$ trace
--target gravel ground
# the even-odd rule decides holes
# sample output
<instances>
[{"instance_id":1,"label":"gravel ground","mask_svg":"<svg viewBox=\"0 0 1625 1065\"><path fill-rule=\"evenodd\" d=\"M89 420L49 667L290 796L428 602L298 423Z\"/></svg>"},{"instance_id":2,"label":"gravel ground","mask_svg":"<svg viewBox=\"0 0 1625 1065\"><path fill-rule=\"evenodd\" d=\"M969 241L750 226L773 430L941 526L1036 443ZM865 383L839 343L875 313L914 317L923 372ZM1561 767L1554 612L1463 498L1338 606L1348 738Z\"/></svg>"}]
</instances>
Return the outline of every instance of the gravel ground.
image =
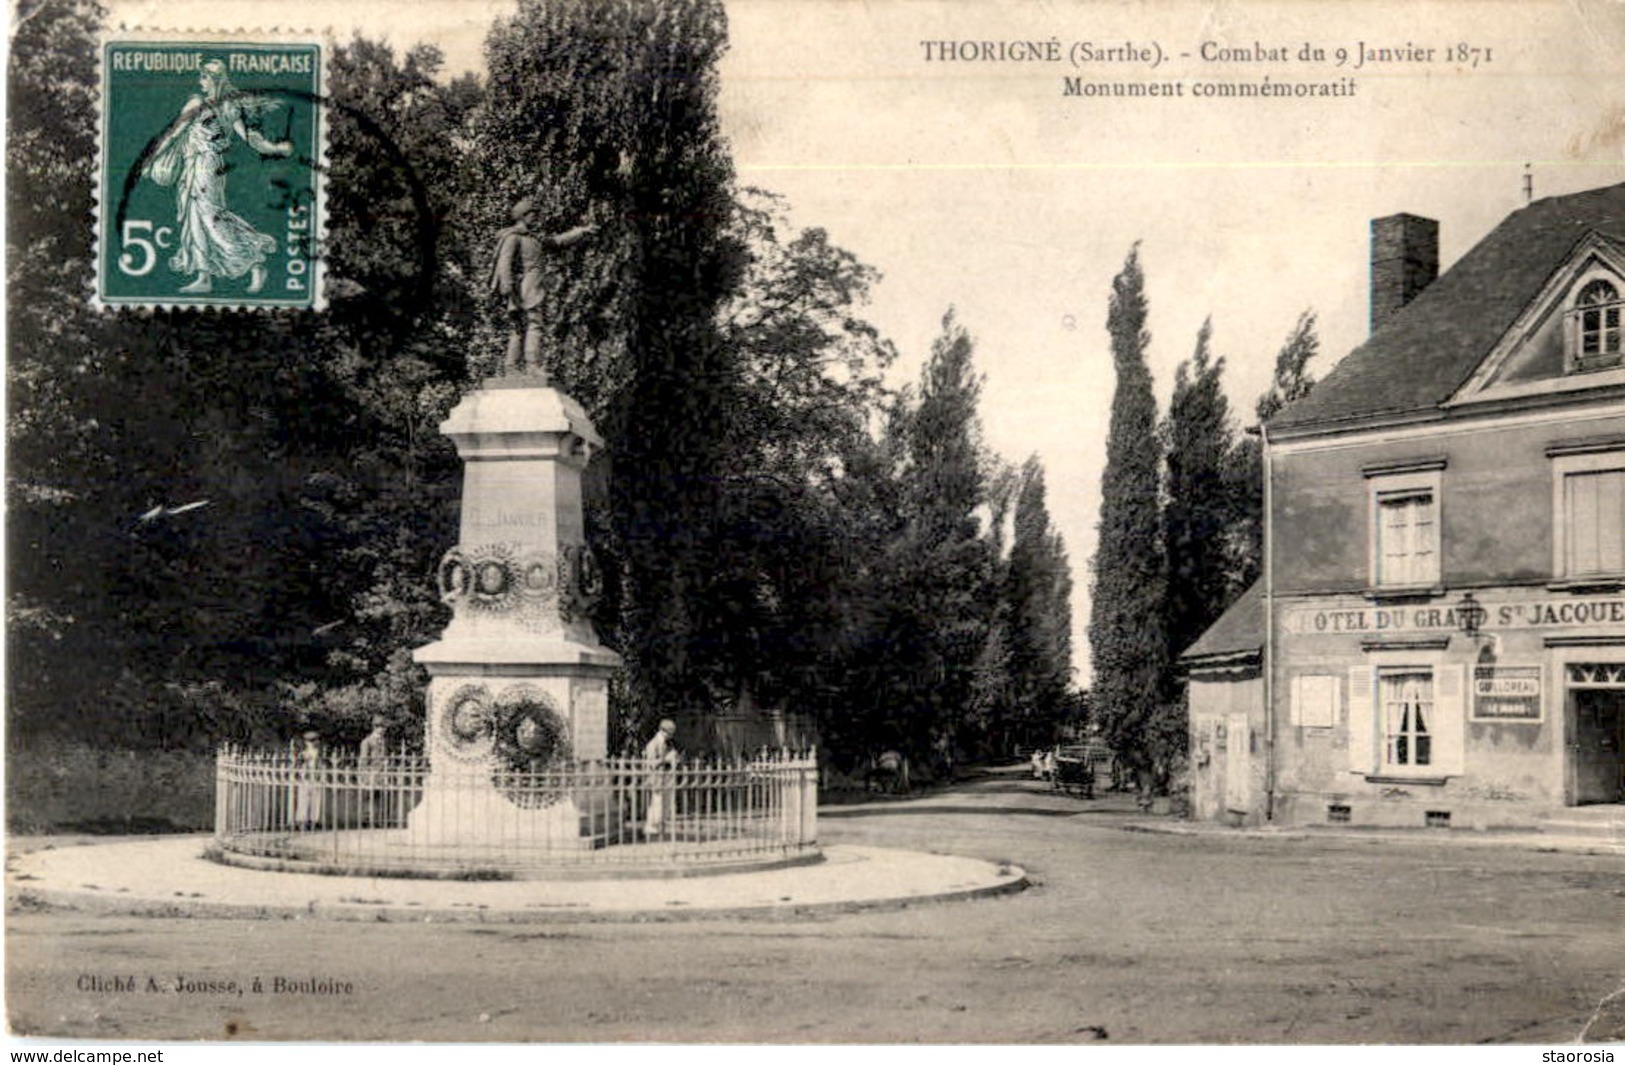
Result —
<instances>
[{"instance_id":1,"label":"gravel ground","mask_svg":"<svg viewBox=\"0 0 1625 1065\"><path fill-rule=\"evenodd\" d=\"M901 847L1013 862L1028 869L1035 886L1019 895L796 920L706 920L546 927L120 917L13 906L7 920L7 1008L12 1033L65 1038L568 1042L966 1042L1547 1044L1625 1040L1625 860L1431 841L1385 844L1355 836L1174 836L1120 831L1134 810L1124 799L1070 800L1008 773L919 799L829 808L820 817L825 842ZM113 977L135 977L133 990L111 984Z\"/></svg>"}]
</instances>

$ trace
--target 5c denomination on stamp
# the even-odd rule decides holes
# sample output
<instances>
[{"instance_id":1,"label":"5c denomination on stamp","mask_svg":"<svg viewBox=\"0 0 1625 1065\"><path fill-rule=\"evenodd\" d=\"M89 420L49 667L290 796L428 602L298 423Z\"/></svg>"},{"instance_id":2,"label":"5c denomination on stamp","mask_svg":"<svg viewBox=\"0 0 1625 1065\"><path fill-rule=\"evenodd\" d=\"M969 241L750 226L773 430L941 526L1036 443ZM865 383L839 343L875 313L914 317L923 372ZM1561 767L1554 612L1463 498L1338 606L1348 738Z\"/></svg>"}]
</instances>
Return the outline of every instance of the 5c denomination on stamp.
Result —
<instances>
[{"instance_id":1,"label":"5c denomination on stamp","mask_svg":"<svg viewBox=\"0 0 1625 1065\"><path fill-rule=\"evenodd\" d=\"M322 304L320 237L325 221L322 183L326 117L321 107L326 51L323 42L263 35L234 37L173 35L110 38L102 44L97 231L97 300L104 306L319 309Z\"/></svg>"}]
</instances>

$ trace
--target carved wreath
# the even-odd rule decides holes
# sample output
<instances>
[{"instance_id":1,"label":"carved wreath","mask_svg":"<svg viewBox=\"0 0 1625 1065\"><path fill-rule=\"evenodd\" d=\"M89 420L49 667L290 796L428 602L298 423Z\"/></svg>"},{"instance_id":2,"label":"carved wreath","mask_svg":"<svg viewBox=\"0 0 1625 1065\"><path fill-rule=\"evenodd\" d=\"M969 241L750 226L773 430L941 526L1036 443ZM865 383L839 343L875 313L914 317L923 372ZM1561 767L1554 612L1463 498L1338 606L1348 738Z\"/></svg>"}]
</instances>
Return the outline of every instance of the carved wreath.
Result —
<instances>
[{"instance_id":1,"label":"carved wreath","mask_svg":"<svg viewBox=\"0 0 1625 1065\"><path fill-rule=\"evenodd\" d=\"M539 808L552 805L565 796L565 788L551 783L546 771L568 763L572 756L568 727L551 698L542 690L528 685L509 690L499 702L492 717L494 784L511 801L523 808Z\"/></svg>"},{"instance_id":2,"label":"carved wreath","mask_svg":"<svg viewBox=\"0 0 1625 1065\"><path fill-rule=\"evenodd\" d=\"M507 543L489 543L467 548L455 547L444 556L437 571L439 590L443 601L455 607L462 604L487 613L500 614L518 611L526 615L539 611L557 595L559 565L551 553L542 551L520 553L515 545Z\"/></svg>"},{"instance_id":3,"label":"carved wreath","mask_svg":"<svg viewBox=\"0 0 1625 1065\"><path fill-rule=\"evenodd\" d=\"M603 576L595 555L587 545L564 546L559 561L560 587L560 613L565 622L588 616L603 594L604 586Z\"/></svg>"},{"instance_id":4,"label":"carved wreath","mask_svg":"<svg viewBox=\"0 0 1625 1065\"><path fill-rule=\"evenodd\" d=\"M493 706L489 690L482 685L466 685L455 690L447 700L441 717L440 728L443 749L455 760L463 762L475 762L487 756L493 713Z\"/></svg>"}]
</instances>

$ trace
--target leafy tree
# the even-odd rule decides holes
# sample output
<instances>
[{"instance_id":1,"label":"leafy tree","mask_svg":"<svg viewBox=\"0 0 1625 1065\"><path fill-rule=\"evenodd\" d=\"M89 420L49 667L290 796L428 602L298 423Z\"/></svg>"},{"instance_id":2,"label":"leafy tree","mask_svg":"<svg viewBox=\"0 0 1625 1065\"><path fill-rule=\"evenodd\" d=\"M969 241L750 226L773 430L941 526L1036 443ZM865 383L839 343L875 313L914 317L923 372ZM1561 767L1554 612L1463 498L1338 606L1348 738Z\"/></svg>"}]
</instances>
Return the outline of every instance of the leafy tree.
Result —
<instances>
[{"instance_id":1,"label":"leafy tree","mask_svg":"<svg viewBox=\"0 0 1625 1065\"><path fill-rule=\"evenodd\" d=\"M1145 355L1149 344L1144 279L1136 244L1113 281L1107 319L1116 379L1107 446L1089 631L1094 671L1093 705L1108 743L1130 767L1150 769L1163 752L1154 749L1157 713L1166 700L1168 645L1163 617L1166 592L1166 557L1162 548L1159 469L1161 452L1156 437L1156 406Z\"/></svg>"},{"instance_id":2,"label":"leafy tree","mask_svg":"<svg viewBox=\"0 0 1625 1065\"><path fill-rule=\"evenodd\" d=\"M433 51L416 51L401 68L386 49L360 41L334 55L329 240L324 249L334 300L329 313L279 316L88 310L94 63L63 63L62 55L93 54L99 12L91 4L40 4L21 25L12 77L14 195L25 189L42 210L13 212L10 305L28 309L11 331L12 443L9 495L25 503L11 529L12 616L30 618L34 635L12 642L33 667L13 674L13 722L133 744L205 743L289 721L276 709L282 685L335 677L329 659L336 638L356 660L337 680L384 668L403 641L358 653L357 600L388 610L387 587L428 571L416 533L435 539L421 512L448 474L429 431L460 378L454 286L442 282L458 261L442 239L444 207L457 200L456 104L468 87L436 88ZM439 172L419 173L402 163L406 155ZM437 125L426 117L437 106L454 115ZM415 452L401 438L427 442Z\"/></svg>"},{"instance_id":3,"label":"leafy tree","mask_svg":"<svg viewBox=\"0 0 1625 1065\"><path fill-rule=\"evenodd\" d=\"M1236 440L1221 379L1225 359L1211 356L1211 318L1202 324L1192 358L1178 365L1169 414L1163 428L1167 475L1162 537L1168 560L1166 621L1171 662L1200 636L1230 601L1230 570L1225 534L1234 508L1223 476Z\"/></svg>"},{"instance_id":4,"label":"leafy tree","mask_svg":"<svg viewBox=\"0 0 1625 1065\"><path fill-rule=\"evenodd\" d=\"M336 430L332 460L306 478L299 504L333 523L326 566L347 576L344 601L312 630L326 654L328 673L288 690L293 707L306 716L337 717L354 732L376 711L403 717L419 711L424 677L408 652L432 638L449 617L428 579L437 558L455 539L456 498L461 465L437 428L465 386L476 313L469 248L458 215L473 177L461 146L481 93L468 79L443 84L436 80L443 58L432 46L417 46L398 58L389 46L357 37L332 55L331 77L332 140L326 261L332 304L319 326L324 375L346 406L346 425Z\"/></svg>"},{"instance_id":5,"label":"leafy tree","mask_svg":"<svg viewBox=\"0 0 1625 1065\"><path fill-rule=\"evenodd\" d=\"M486 181L471 201L471 214L486 232L495 232L520 197L534 200L555 229L584 218L602 226L592 238L557 257L549 356L555 380L589 406L613 453L589 513L597 548L615 568L617 599L605 619L629 664L632 695L650 715L711 705L725 668L729 592L717 573L715 546L727 455L725 426L742 407L739 361L722 336L718 314L739 283L745 254L732 228L732 166L718 127L716 65L726 45L726 23L719 0L575 0L563 4L524 0L513 17L499 22L488 38L489 96L475 123L474 153L485 165Z\"/></svg>"},{"instance_id":6,"label":"leafy tree","mask_svg":"<svg viewBox=\"0 0 1625 1065\"><path fill-rule=\"evenodd\" d=\"M904 476L907 411L900 401L886 407L881 430L873 436L862 434L845 441L838 456L838 473L824 483L831 571L817 599L826 618L822 637L815 643L822 662L817 676L799 687L802 704L817 714L822 743L831 763L845 770L883 744L898 743L899 723L895 708L913 705L892 642L894 632L903 628L903 612L895 608L893 590L900 582L901 545L908 525Z\"/></svg>"},{"instance_id":7,"label":"leafy tree","mask_svg":"<svg viewBox=\"0 0 1625 1065\"><path fill-rule=\"evenodd\" d=\"M749 257L741 285L722 311L723 340L737 362L743 401L724 427L726 454L714 536L720 596L726 608L724 668L713 686L749 703L811 707L841 681L832 657L844 623L838 599L863 592L848 582L837 486L847 471L846 457L863 441L886 396L881 375L896 355L892 347L860 313L879 274L830 242L822 229L791 231L778 198L747 189L735 211L734 228Z\"/></svg>"},{"instance_id":8,"label":"leafy tree","mask_svg":"<svg viewBox=\"0 0 1625 1065\"><path fill-rule=\"evenodd\" d=\"M112 409L87 410L91 396L105 403L103 322L88 306L95 150L95 40L103 11L92 1L37 0L19 5L11 43L7 101L8 417L7 537L8 699L13 728L50 725L54 709L72 705L76 677L107 659L93 654L88 609L107 592L103 571L89 562L82 545L99 540L110 519L92 509L97 471L108 467L101 421ZM117 675L106 668L95 672L105 689ZM82 667L70 665L77 652L87 656Z\"/></svg>"},{"instance_id":9,"label":"leafy tree","mask_svg":"<svg viewBox=\"0 0 1625 1065\"><path fill-rule=\"evenodd\" d=\"M14 308L8 366L11 390L11 612L24 621L11 646L26 667L12 672L13 722L134 743L178 743L209 738L230 723L214 700L199 704L187 695L212 676L233 675L244 688L264 687L277 671L302 665L306 649L289 635L305 622L305 610L325 610L329 586L310 579L323 523L292 505L312 441L337 420L313 370L308 319L127 311L98 314L90 311L95 39L101 12L93 4L62 1L31 6L19 24L10 76L12 129L9 305Z\"/></svg>"},{"instance_id":10,"label":"leafy tree","mask_svg":"<svg viewBox=\"0 0 1625 1065\"><path fill-rule=\"evenodd\" d=\"M986 502L985 465L976 414L982 380L972 370L974 342L949 311L922 374L919 399L895 425L904 435L902 475L904 527L889 551L892 581L886 592L891 615L888 646L895 657L895 683L901 688L892 704L898 741L915 751L928 750L937 733L957 730L969 717L976 666L988 635L996 556L982 530L980 512Z\"/></svg>"},{"instance_id":11,"label":"leafy tree","mask_svg":"<svg viewBox=\"0 0 1625 1065\"><path fill-rule=\"evenodd\" d=\"M1233 448L1223 473L1231 505L1226 542L1231 565L1227 600L1232 600L1259 578L1262 565L1262 510L1263 504L1261 440L1248 435ZM1315 383L1306 366L1319 354L1319 343L1314 310L1303 311L1277 354L1272 385L1256 402L1255 412L1260 422L1265 424L1286 405L1309 394Z\"/></svg>"},{"instance_id":12,"label":"leafy tree","mask_svg":"<svg viewBox=\"0 0 1625 1065\"><path fill-rule=\"evenodd\" d=\"M989 457L983 510L986 515L983 537L989 554L987 632L973 667L969 705L956 731L957 746L967 750L983 749L1006 754L1018 740L1011 728L1022 712L1021 695L1013 669L1012 630L1017 623L1015 605L1010 594L1012 512L1021 485L1018 473L1007 465Z\"/></svg>"},{"instance_id":13,"label":"leafy tree","mask_svg":"<svg viewBox=\"0 0 1625 1065\"><path fill-rule=\"evenodd\" d=\"M866 432L887 396L882 376L896 358L895 348L862 314L880 274L831 241L819 227L791 232L781 197L755 189L744 189L735 208L734 229L749 258L740 285L721 311L724 340L737 354L746 401L728 427L736 463L797 485L832 469L831 462L856 435Z\"/></svg>"},{"instance_id":14,"label":"leafy tree","mask_svg":"<svg viewBox=\"0 0 1625 1065\"><path fill-rule=\"evenodd\" d=\"M769 197L737 193L716 118L716 66L726 25L717 0L524 0L488 39L490 81L441 83L439 55L431 47L399 53L364 38L334 50L326 244L330 309L276 316L90 310L95 38L101 13L89 0L32 2L20 14L10 76L9 614L13 721L134 744L204 741L284 730L306 716L342 732L380 709L416 713L422 689L408 652L445 624L429 578L436 557L453 541L459 463L436 427L469 384L495 367L505 323L481 304L493 236L525 195L539 201L556 226L588 218L600 228L554 260L549 365L558 384L586 403L610 442L610 459L589 470L589 530L608 566L610 601L599 626L629 656L629 676L615 685L617 720L747 698L819 713L828 737L856 751L880 741L922 749L935 733L993 729L994 711L975 716L988 680L1001 694L981 706L1013 706L1011 663L1022 623L1014 605L994 619L1008 507L1025 505L990 477L977 435L970 338L949 318L915 398L893 398L881 384L892 346L862 317L876 275L818 229L792 230Z\"/></svg>"},{"instance_id":15,"label":"leafy tree","mask_svg":"<svg viewBox=\"0 0 1625 1065\"><path fill-rule=\"evenodd\" d=\"M1272 386L1257 402L1256 413L1260 421L1268 421L1286 405L1308 395L1315 383L1314 378L1307 373L1307 366L1319 353L1316 313L1311 309L1303 311L1277 354Z\"/></svg>"}]
</instances>

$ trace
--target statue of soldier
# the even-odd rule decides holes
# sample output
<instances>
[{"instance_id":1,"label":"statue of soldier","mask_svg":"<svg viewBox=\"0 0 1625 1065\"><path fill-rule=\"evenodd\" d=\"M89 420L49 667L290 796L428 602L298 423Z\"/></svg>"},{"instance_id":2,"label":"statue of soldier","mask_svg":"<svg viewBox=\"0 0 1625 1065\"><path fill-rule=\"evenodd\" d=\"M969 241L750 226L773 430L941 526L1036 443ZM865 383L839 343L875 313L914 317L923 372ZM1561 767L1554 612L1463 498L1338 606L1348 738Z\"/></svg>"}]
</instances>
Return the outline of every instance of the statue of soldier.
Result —
<instances>
[{"instance_id":1,"label":"statue of soldier","mask_svg":"<svg viewBox=\"0 0 1625 1065\"><path fill-rule=\"evenodd\" d=\"M506 376L526 373L546 378L545 370L541 364L541 345L545 291L542 273L542 259L549 250L570 245L597 231L597 225L587 223L557 234L539 232L539 211L531 199L525 197L512 207L513 224L499 233L491 290L503 298L511 321L511 328L502 371Z\"/></svg>"}]
</instances>

